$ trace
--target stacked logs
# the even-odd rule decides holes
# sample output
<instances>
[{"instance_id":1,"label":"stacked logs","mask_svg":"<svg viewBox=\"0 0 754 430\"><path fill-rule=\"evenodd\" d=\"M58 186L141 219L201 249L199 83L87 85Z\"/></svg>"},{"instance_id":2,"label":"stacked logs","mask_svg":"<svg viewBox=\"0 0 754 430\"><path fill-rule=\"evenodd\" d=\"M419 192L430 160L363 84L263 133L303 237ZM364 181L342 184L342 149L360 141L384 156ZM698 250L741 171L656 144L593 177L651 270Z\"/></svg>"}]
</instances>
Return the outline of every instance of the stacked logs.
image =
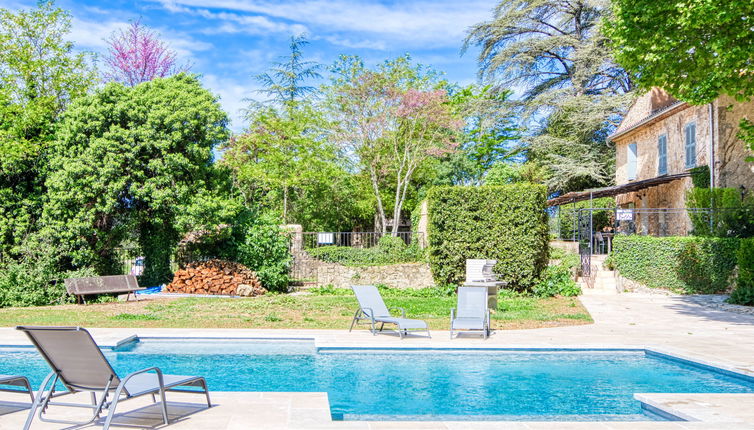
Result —
<instances>
[{"instance_id":1,"label":"stacked logs","mask_svg":"<svg viewBox=\"0 0 754 430\"><path fill-rule=\"evenodd\" d=\"M166 292L177 293L223 295L257 296L266 293L256 274L245 266L238 263L223 260L213 259L205 261L188 263L184 269L176 271L173 281L166 287Z\"/></svg>"}]
</instances>

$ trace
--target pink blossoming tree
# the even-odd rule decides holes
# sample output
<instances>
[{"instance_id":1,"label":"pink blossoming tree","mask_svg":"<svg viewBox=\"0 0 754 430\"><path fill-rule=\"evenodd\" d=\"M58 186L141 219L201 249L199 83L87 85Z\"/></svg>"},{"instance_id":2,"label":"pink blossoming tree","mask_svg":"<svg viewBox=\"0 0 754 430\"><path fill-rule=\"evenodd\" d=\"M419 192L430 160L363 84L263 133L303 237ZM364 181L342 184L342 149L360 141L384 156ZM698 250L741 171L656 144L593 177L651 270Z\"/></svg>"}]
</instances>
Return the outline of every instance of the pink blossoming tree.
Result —
<instances>
[{"instance_id":1,"label":"pink blossoming tree","mask_svg":"<svg viewBox=\"0 0 754 430\"><path fill-rule=\"evenodd\" d=\"M158 77L169 76L189 70L189 64L177 65L176 52L172 50L160 39L158 34L142 24L138 20L131 23L127 29L114 32L106 41L108 45L108 54L105 60L107 69L104 74L105 80L118 82L131 87Z\"/></svg>"},{"instance_id":2,"label":"pink blossoming tree","mask_svg":"<svg viewBox=\"0 0 754 430\"><path fill-rule=\"evenodd\" d=\"M455 114L445 91L433 89L433 76L424 72L420 66L413 66L407 56L385 63L374 70L365 69L359 58L343 57L336 68L338 75L326 92L333 120L337 124L335 137L345 153L351 155L355 162L369 177L377 208L376 230L387 233L388 223L383 193L385 189L395 189L391 230L393 235L397 234L404 202L416 170L432 157L441 157L457 149L458 132L464 124Z\"/></svg>"}]
</instances>

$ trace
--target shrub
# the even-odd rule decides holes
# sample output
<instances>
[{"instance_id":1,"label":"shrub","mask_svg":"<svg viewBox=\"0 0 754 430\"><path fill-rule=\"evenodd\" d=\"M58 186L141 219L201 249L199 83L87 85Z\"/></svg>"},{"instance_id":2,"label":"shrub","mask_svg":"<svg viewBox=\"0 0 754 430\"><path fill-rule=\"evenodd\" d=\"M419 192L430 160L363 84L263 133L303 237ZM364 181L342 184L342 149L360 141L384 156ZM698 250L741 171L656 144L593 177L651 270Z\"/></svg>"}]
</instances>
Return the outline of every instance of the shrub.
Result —
<instances>
[{"instance_id":1,"label":"shrub","mask_svg":"<svg viewBox=\"0 0 754 430\"><path fill-rule=\"evenodd\" d=\"M94 269L86 268L78 270L65 270L60 268L60 263L55 252L39 251L35 252L27 251L18 259L8 261L0 267L0 307L19 306L40 306L63 303L72 302L73 298L67 294L63 281L65 278L72 277L97 276Z\"/></svg>"},{"instance_id":2,"label":"shrub","mask_svg":"<svg viewBox=\"0 0 754 430\"><path fill-rule=\"evenodd\" d=\"M400 238L387 235L380 238L378 242L377 246L369 248L360 248L344 246L325 246L306 250L312 257L324 261L337 263L349 266L373 266L424 261L424 252L415 243L409 246Z\"/></svg>"},{"instance_id":3,"label":"shrub","mask_svg":"<svg viewBox=\"0 0 754 430\"><path fill-rule=\"evenodd\" d=\"M712 212L704 212L688 211L692 223L694 235L701 236L728 237L754 237L754 197L750 196L742 200L739 189L734 188L692 188L687 193L687 208L713 208Z\"/></svg>"},{"instance_id":4,"label":"shrub","mask_svg":"<svg viewBox=\"0 0 754 430\"><path fill-rule=\"evenodd\" d=\"M700 293L704 294L724 292L729 288L729 281L736 264L735 256L739 240L734 238L622 236L614 237L612 262L622 276L653 288L664 288L679 292L691 294Z\"/></svg>"},{"instance_id":5,"label":"shrub","mask_svg":"<svg viewBox=\"0 0 754 430\"><path fill-rule=\"evenodd\" d=\"M540 185L524 184L474 187L435 187L428 192L429 237L428 256L436 283L442 285L461 282L464 278L466 259L479 258L494 259L498 261L495 271L514 288L525 289L531 288L539 279L548 262L548 240L547 217L545 210L546 198L546 188Z\"/></svg>"},{"instance_id":6,"label":"shrub","mask_svg":"<svg viewBox=\"0 0 754 430\"><path fill-rule=\"evenodd\" d=\"M745 239L740 241L739 249L737 253L738 275L735 288L731 294L728 302L741 305L754 306L754 239Z\"/></svg>"},{"instance_id":7,"label":"shrub","mask_svg":"<svg viewBox=\"0 0 754 430\"><path fill-rule=\"evenodd\" d=\"M702 166L698 166L691 169L690 170L692 182L694 187L699 188L709 188L710 184L710 170L708 165L704 165Z\"/></svg>"},{"instance_id":8,"label":"shrub","mask_svg":"<svg viewBox=\"0 0 754 430\"><path fill-rule=\"evenodd\" d=\"M545 271L543 278L532 289L532 293L536 296L540 297L567 296L577 296L581 293L581 289L573 279L571 269L567 264L558 264L556 265L548 266Z\"/></svg>"},{"instance_id":9,"label":"shrub","mask_svg":"<svg viewBox=\"0 0 754 430\"><path fill-rule=\"evenodd\" d=\"M270 291L287 291L289 279L288 275L291 258L289 247L289 237L279 226L274 217L268 216L255 217L251 214L240 217L233 227L226 258L241 263L256 272L263 286Z\"/></svg>"}]
</instances>

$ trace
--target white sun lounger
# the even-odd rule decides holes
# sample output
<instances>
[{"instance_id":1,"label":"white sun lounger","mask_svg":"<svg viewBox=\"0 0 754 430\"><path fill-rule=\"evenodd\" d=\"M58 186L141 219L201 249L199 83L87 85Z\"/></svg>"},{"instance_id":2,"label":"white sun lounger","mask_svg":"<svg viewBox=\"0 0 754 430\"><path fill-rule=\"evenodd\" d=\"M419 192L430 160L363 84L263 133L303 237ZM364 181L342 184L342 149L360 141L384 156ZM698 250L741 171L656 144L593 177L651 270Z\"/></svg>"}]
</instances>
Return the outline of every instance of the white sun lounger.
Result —
<instances>
[{"instance_id":1,"label":"white sun lounger","mask_svg":"<svg viewBox=\"0 0 754 430\"><path fill-rule=\"evenodd\" d=\"M158 367L152 367L131 373L124 378L119 378L87 330L79 327L15 327L25 333L52 369L51 373L46 377L35 397L23 430L28 430L38 408L40 421L66 424L83 425L92 423L98 419L103 409L109 409L103 428L108 429L111 424L118 402L146 395L152 395L152 399L156 402L155 395L159 393L164 424L169 424L165 392L170 391L191 392L205 395L208 407L212 407L204 377L188 376L164 375ZM85 422L75 422L64 420L46 418L45 413L49 405L93 409L92 419ZM86 404L57 402L52 400L76 392L91 392L92 402ZM59 380L69 391L56 393L55 386ZM202 391L181 389L177 387L201 387Z\"/></svg>"},{"instance_id":2,"label":"white sun lounger","mask_svg":"<svg viewBox=\"0 0 754 430\"><path fill-rule=\"evenodd\" d=\"M462 331L481 332L485 339L489 336L490 330L490 312L488 306L488 291L487 287L481 286L475 287L458 287L457 309L451 309L451 316L450 335L452 340L454 332Z\"/></svg>"},{"instance_id":3,"label":"white sun lounger","mask_svg":"<svg viewBox=\"0 0 754 430\"><path fill-rule=\"evenodd\" d=\"M366 320L370 322L373 336L382 331L385 324L392 324L396 325L399 336L402 338L410 332L421 331L425 331L428 337L431 337L426 322L421 320L405 318L405 309L401 308L393 308L401 311L401 317L392 317L377 288L373 285L354 285L352 288L359 304L359 308L355 314L350 327L349 332L362 320ZM377 322L381 324L378 331L376 327Z\"/></svg>"}]
</instances>

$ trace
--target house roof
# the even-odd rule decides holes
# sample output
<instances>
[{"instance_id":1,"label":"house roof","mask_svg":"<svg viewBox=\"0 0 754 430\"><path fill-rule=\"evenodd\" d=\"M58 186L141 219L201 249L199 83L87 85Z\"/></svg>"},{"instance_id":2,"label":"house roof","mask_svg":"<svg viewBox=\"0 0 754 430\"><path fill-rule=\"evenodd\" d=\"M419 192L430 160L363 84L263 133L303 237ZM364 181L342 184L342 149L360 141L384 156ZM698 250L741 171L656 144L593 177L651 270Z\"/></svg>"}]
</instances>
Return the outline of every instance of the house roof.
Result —
<instances>
[{"instance_id":1,"label":"house roof","mask_svg":"<svg viewBox=\"0 0 754 430\"><path fill-rule=\"evenodd\" d=\"M690 171L678 174L661 176L643 180L631 182L625 184L614 186L575 192L570 192L560 196L548 200L547 206L555 206L587 200L593 198L610 197L626 193L633 192L667 183L690 176Z\"/></svg>"}]
</instances>

